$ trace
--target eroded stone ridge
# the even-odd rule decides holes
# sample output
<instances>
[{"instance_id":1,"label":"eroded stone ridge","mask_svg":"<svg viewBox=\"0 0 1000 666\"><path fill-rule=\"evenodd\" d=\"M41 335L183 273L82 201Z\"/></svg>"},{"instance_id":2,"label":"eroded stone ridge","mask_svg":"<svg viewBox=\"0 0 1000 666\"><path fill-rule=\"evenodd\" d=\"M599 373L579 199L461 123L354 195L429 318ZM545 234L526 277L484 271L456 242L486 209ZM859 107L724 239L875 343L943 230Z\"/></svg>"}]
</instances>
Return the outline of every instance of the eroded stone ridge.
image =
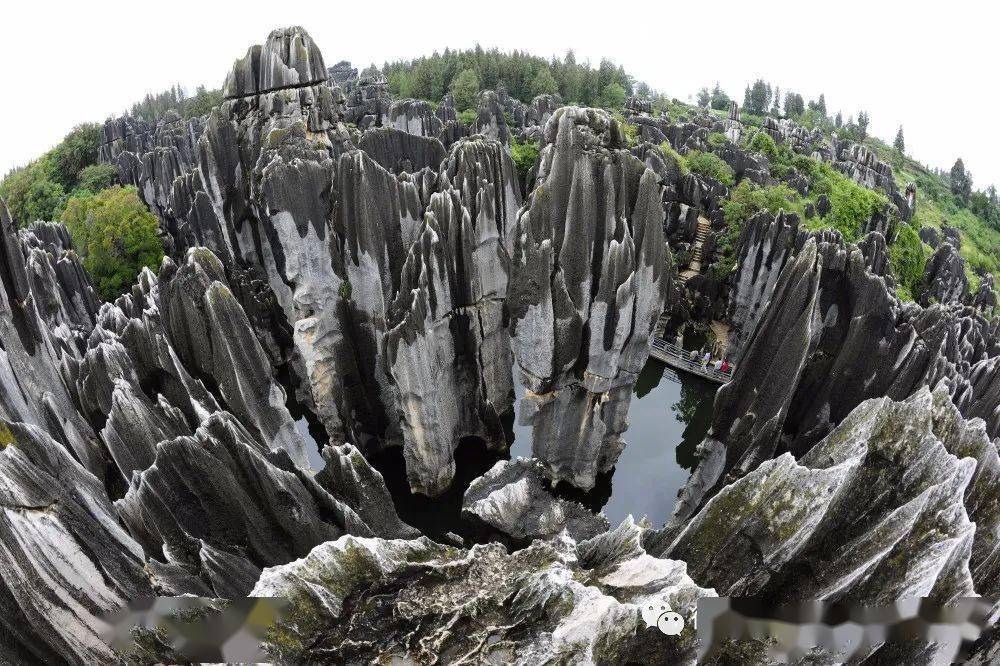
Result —
<instances>
[{"instance_id":1,"label":"eroded stone ridge","mask_svg":"<svg viewBox=\"0 0 1000 666\"><path fill-rule=\"evenodd\" d=\"M693 585L682 562L653 558L641 548L641 530L629 519L613 531L579 543L566 535L509 554L500 544L477 545L467 550L436 544L424 538L408 541L346 537L316 547L306 558L264 571L252 595L295 598L294 619L277 627L274 641L264 646L278 661L299 663L331 658L346 661L374 661L399 656L416 661L467 658L475 661L534 664L557 661L570 655L584 663L619 663L650 660L662 663L693 663L695 640L692 618L698 597L715 596L715 591ZM688 620L681 636L667 636L642 622L642 606L669 606Z\"/></svg>"},{"instance_id":2,"label":"eroded stone ridge","mask_svg":"<svg viewBox=\"0 0 1000 666\"><path fill-rule=\"evenodd\" d=\"M533 426L533 454L547 466L552 476L588 490L598 473L612 468L625 443L621 439L633 385L648 356L651 335L667 296L671 259L663 238L663 208L656 174L624 148L620 127L605 111L564 106L548 120L536 189L519 215L514 237L511 283L508 305L512 318L514 348L521 379L528 392L522 404L521 420Z\"/></svg>"},{"instance_id":3,"label":"eroded stone ridge","mask_svg":"<svg viewBox=\"0 0 1000 666\"><path fill-rule=\"evenodd\" d=\"M996 444L991 441L981 420L964 420L943 385L933 393L925 387L903 403L880 397L860 404L829 435L797 460L789 453L766 462L716 495L690 521L663 553L688 562L693 579L729 595L762 597L776 603L807 599L849 600L862 604L882 604L903 598L928 597L944 602L975 594L996 595L1000 521L1000 491L995 481L1000 470Z\"/></svg>"}]
</instances>

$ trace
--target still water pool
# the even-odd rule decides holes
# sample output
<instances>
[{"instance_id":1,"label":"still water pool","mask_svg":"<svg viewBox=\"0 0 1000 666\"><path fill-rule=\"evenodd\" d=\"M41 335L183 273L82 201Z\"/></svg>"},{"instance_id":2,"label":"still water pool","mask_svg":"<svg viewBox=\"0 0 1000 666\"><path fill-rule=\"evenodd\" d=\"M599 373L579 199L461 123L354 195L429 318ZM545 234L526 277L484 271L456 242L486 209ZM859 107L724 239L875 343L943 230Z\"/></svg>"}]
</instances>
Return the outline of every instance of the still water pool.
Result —
<instances>
[{"instance_id":1,"label":"still water pool","mask_svg":"<svg viewBox=\"0 0 1000 666\"><path fill-rule=\"evenodd\" d=\"M630 513L637 520L646 515L656 528L665 523L675 504L678 491L683 487L696 463L695 450L710 426L714 396L717 385L697 377L677 372L654 359L649 359L636 384L628 413L629 426L624 435L626 446L613 470L599 477L596 487L588 493L574 492L561 486L559 495L579 501L595 511L603 511L614 527ZM515 425L515 441L511 446L511 457L531 455L531 427ZM519 402L525 390L518 385L515 393Z\"/></svg>"},{"instance_id":2,"label":"still water pool","mask_svg":"<svg viewBox=\"0 0 1000 666\"><path fill-rule=\"evenodd\" d=\"M603 511L614 527L630 513L638 520L645 514L657 528L667 521L678 494L696 464L695 449L709 429L716 385L694 376L676 372L651 358L637 380L629 411L629 427L624 436L626 445L614 470L600 476L594 489L586 494L564 485L558 487L557 495L580 502L595 512ZM387 449L373 457L372 463L383 474L401 518L433 537L451 531L476 541L483 536L472 533L460 519L462 497L470 482L487 471L500 459L531 456L531 428L514 423L509 455L488 451L478 438L465 438L456 451L456 476L451 488L439 497L432 499L409 492L401 449L397 447ZM516 409L525 390L515 380Z\"/></svg>"}]
</instances>

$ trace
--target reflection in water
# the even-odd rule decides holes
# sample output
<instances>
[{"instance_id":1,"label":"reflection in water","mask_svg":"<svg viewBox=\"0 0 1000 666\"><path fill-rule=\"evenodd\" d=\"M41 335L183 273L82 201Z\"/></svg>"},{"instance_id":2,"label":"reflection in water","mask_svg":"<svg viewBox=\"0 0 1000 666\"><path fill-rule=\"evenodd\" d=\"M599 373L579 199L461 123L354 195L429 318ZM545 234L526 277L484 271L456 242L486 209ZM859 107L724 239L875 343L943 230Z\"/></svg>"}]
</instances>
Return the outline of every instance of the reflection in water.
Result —
<instances>
[{"instance_id":1,"label":"reflection in water","mask_svg":"<svg viewBox=\"0 0 1000 666\"><path fill-rule=\"evenodd\" d=\"M446 533L453 532L471 541L480 542L496 539L497 535L485 534L484 527L470 524L460 518L463 495L472 481L485 473L497 462L506 456L502 453L487 449L484 441L477 437L464 437L454 453L456 471L452 485L441 495L434 498L411 492L407 478L402 447L388 447L369 457L370 462L382 475L390 492L398 514L403 521L419 529L430 537L440 540Z\"/></svg>"},{"instance_id":2,"label":"reflection in water","mask_svg":"<svg viewBox=\"0 0 1000 666\"><path fill-rule=\"evenodd\" d=\"M615 526L630 513L637 519L646 515L655 526L662 525L670 515L679 492L697 463L696 448L709 429L716 385L694 376L676 372L651 358L637 380L629 410L629 427L625 434L626 445L614 470L598 476L595 487L587 493L562 483L553 490L558 496L578 502L595 512L602 511ZM488 450L480 438L466 437L455 451L456 473L452 485L442 496L431 498L409 492L402 447L389 447L368 457L373 466L384 476L400 518L434 538L440 539L448 532L454 532L471 541L500 540L498 534L460 519L462 498L470 483L506 456L502 452ZM316 471L326 464L319 455L319 443L327 443L325 431L308 409L297 403L287 377L282 377L288 397L287 405L299 431L307 441L309 458ZM531 457L531 428L517 423L514 411L504 421L511 457ZM526 392L519 381L515 381L515 410Z\"/></svg>"},{"instance_id":3,"label":"reflection in water","mask_svg":"<svg viewBox=\"0 0 1000 666\"><path fill-rule=\"evenodd\" d=\"M624 436L626 445L614 470L598 477L596 487L586 494L563 483L554 490L561 497L579 502L595 511L603 510L613 526L631 514L637 519L647 515L655 526L663 525L673 509L678 494L697 463L696 448L710 427L714 397L717 385L695 376L676 372L654 359L650 359L637 380L628 413L629 427ZM531 429L515 423L512 428L514 440L511 446L511 457L531 456ZM519 404L525 390L515 381L516 398Z\"/></svg>"}]
</instances>

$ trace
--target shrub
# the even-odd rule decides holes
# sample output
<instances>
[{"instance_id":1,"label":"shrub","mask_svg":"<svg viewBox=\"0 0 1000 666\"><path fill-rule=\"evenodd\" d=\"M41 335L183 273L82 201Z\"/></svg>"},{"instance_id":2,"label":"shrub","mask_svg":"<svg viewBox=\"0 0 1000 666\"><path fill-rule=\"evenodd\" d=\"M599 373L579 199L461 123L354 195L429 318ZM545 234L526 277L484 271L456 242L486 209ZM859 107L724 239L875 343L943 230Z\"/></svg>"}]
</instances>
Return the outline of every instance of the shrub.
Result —
<instances>
[{"instance_id":1,"label":"shrub","mask_svg":"<svg viewBox=\"0 0 1000 666\"><path fill-rule=\"evenodd\" d=\"M83 263L102 298L109 301L128 290L143 267L157 268L163 256L163 247L158 235L158 222L139 198L135 188L115 186L95 194L85 191L68 199L63 218L83 259Z\"/></svg>"},{"instance_id":2,"label":"shrub","mask_svg":"<svg viewBox=\"0 0 1000 666\"><path fill-rule=\"evenodd\" d=\"M722 257L712 268L718 280L724 278L735 266L735 246L743 226L747 221L759 212L766 211L776 215L781 209L801 214L803 209L803 204L798 194L784 183L769 187L759 187L748 181L742 181L739 185L731 190L727 199L723 201L722 208L727 227L725 233L719 238L718 245Z\"/></svg>"},{"instance_id":3,"label":"shrub","mask_svg":"<svg viewBox=\"0 0 1000 666\"><path fill-rule=\"evenodd\" d=\"M463 124L471 127L475 122L478 116L478 111L475 109L467 109L457 113L458 120Z\"/></svg>"},{"instance_id":4,"label":"shrub","mask_svg":"<svg viewBox=\"0 0 1000 666\"><path fill-rule=\"evenodd\" d=\"M906 300L913 300L922 279L926 260L925 250L917 232L911 225L903 223L899 225L896 241L889 247L890 264L899 285L896 293Z\"/></svg>"},{"instance_id":5,"label":"shrub","mask_svg":"<svg viewBox=\"0 0 1000 666\"><path fill-rule=\"evenodd\" d=\"M705 177L714 179L730 187L734 182L735 178L733 170L720 158L714 154L697 151L694 151L686 156L687 165L691 171Z\"/></svg>"},{"instance_id":6,"label":"shrub","mask_svg":"<svg viewBox=\"0 0 1000 666\"><path fill-rule=\"evenodd\" d=\"M727 138L724 134L717 132L709 133L708 142L711 147L716 149L724 147L728 142Z\"/></svg>"},{"instance_id":7,"label":"shrub","mask_svg":"<svg viewBox=\"0 0 1000 666\"><path fill-rule=\"evenodd\" d=\"M521 182L524 182L525 177L537 161L539 154L539 148L538 143L534 141L521 142L512 137L510 146L512 157L516 165Z\"/></svg>"},{"instance_id":8,"label":"shrub","mask_svg":"<svg viewBox=\"0 0 1000 666\"><path fill-rule=\"evenodd\" d=\"M480 89L480 81L475 71L471 69L465 69L454 78L451 83L451 90L454 97L456 108L460 111L471 109L476 106Z\"/></svg>"},{"instance_id":9,"label":"shrub","mask_svg":"<svg viewBox=\"0 0 1000 666\"><path fill-rule=\"evenodd\" d=\"M688 174L689 170L686 159L674 150L667 140L660 144L660 148L663 153L665 160L674 162L680 175Z\"/></svg>"},{"instance_id":10,"label":"shrub","mask_svg":"<svg viewBox=\"0 0 1000 666\"><path fill-rule=\"evenodd\" d=\"M94 192L110 187L114 182L117 177L117 168L109 164L94 164L86 167L80 171L78 178L78 189Z\"/></svg>"},{"instance_id":11,"label":"shrub","mask_svg":"<svg viewBox=\"0 0 1000 666\"><path fill-rule=\"evenodd\" d=\"M830 201L830 212L824 220L827 225L839 230L847 240L854 241L859 238L862 225L875 213L885 208L888 203L887 198L883 195L863 187L823 162L817 166L810 193L815 196L826 194Z\"/></svg>"},{"instance_id":12,"label":"shrub","mask_svg":"<svg viewBox=\"0 0 1000 666\"><path fill-rule=\"evenodd\" d=\"M752 151L760 153L772 159L778 156L778 147L774 140L767 132L757 130L747 144L747 148Z\"/></svg>"}]
</instances>

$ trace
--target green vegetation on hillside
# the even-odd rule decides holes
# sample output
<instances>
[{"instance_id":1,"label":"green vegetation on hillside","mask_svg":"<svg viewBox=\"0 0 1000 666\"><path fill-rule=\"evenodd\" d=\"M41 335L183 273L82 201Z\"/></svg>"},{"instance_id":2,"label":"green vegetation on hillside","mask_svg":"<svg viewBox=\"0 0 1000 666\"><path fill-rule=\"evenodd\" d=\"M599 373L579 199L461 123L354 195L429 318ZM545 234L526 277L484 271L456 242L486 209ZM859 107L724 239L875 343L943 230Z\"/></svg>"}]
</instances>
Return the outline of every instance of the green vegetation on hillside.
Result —
<instances>
[{"instance_id":1,"label":"green vegetation on hillside","mask_svg":"<svg viewBox=\"0 0 1000 666\"><path fill-rule=\"evenodd\" d=\"M68 198L75 190L90 186L96 181L107 182L107 170L92 169L96 164L103 131L99 124L88 123L76 126L57 146L26 166L11 171L0 183L0 194L7 202L9 210L18 224L25 225L36 220L57 220Z\"/></svg>"},{"instance_id":2,"label":"green vegetation on hillside","mask_svg":"<svg viewBox=\"0 0 1000 666\"><path fill-rule=\"evenodd\" d=\"M538 142L534 141L521 142L516 138L512 138L510 143L511 155L516 165L521 182L523 183L526 176L536 162L539 156L539 147Z\"/></svg>"},{"instance_id":3,"label":"green vegetation on hillside","mask_svg":"<svg viewBox=\"0 0 1000 666\"><path fill-rule=\"evenodd\" d=\"M389 81L391 91L394 96L420 98L438 102L453 86L453 82L461 75L472 78L464 72L474 74L482 89L496 89L501 83L510 95L526 103L542 92L558 92L566 103L619 108L624 102L625 96L632 93L634 81L623 68L603 59L597 68L592 68L588 62L577 63L572 50L562 59L553 58L549 60L518 51L504 53L496 49L487 50L477 47L470 50L446 50L428 57L385 64L383 70Z\"/></svg>"},{"instance_id":4,"label":"green vegetation on hillside","mask_svg":"<svg viewBox=\"0 0 1000 666\"><path fill-rule=\"evenodd\" d=\"M212 108L222 103L223 97L221 89L208 90L205 86L198 86L194 95L188 96L180 85L176 85L169 89L155 94L147 94L142 101L133 104L129 112L133 116L154 124L169 111L173 110L182 118L186 120L207 114Z\"/></svg>"},{"instance_id":5,"label":"green vegetation on hillside","mask_svg":"<svg viewBox=\"0 0 1000 666\"><path fill-rule=\"evenodd\" d=\"M103 299L110 301L126 291L144 266L157 270L163 256L163 247L158 235L158 221L141 201L135 188L114 186L96 193L83 191L69 198L62 218L73 237L74 243L97 290Z\"/></svg>"},{"instance_id":6,"label":"green vegetation on hillside","mask_svg":"<svg viewBox=\"0 0 1000 666\"><path fill-rule=\"evenodd\" d=\"M967 203L958 195L953 192L949 180L950 174L935 173L902 152L877 139L869 139L866 143L878 153L880 158L890 163L893 167L898 186L902 189L911 181L917 185L917 207L913 222L915 227L927 226L939 229L945 225L956 227L961 231L962 239L961 256L967 261L967 274L973 287L979 284L978 274L992 273L995 277L1000 278L1000 204L996 201L996 189L988 188L987 192L971 192Z\"/></svg>"}]
</instances>

